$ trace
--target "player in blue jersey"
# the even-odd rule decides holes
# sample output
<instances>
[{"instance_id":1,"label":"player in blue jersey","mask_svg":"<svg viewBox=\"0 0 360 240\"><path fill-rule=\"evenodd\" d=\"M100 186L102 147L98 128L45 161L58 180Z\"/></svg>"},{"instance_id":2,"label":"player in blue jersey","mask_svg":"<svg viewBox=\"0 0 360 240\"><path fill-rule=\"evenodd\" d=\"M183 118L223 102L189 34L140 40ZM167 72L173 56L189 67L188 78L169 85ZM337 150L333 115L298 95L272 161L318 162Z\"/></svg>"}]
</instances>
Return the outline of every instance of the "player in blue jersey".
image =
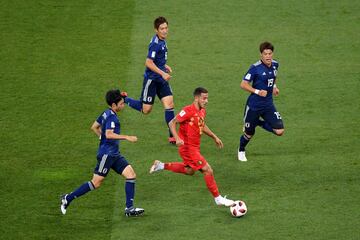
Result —
<instances>
[{"instance_id":1,"label":"player in blue jersey","mask_svg":"<svg viewBox=\"0 0 360 240\"><path fill-rule=\"evenodd\" d=\"M266 130L279 136L283 135L284 131L284 127L282 119L279 112L276 109L273 102L273 95L277 96L279 94L279 90L276 85L277 73L279 65L277 61L273 60L273 56L274 46L268 42L262 42L260 46L261 59L250 67L250 68L245 75L240 85L242 89L251 93L247 100L244 113L244 133L240 138L240 143L238 151L238 160L243 161L247 161L245 153L245 148L255 133L255 127L260 126Z\"/></svg>"},{"instance_id":2,"label":"player in blue jersey","mask_svg":"<svg viewBox=\"0 0 360 240\"><path fill-rule=\"evenodd\" d=\"M175 117L174 112L173 94L169 82L171 75L172 69L166 64L168 51L166 41L168 33L168 21L163 17L159 17L154 20L154 28L156 33L152 38L148 48L148 52L145 64L146 67L144 75L143 86L140 100L133 99L129 97L125 97L125 103L146 115L150 113L152 109L156 95L158 96L161 101L165 111L165 119L167 126L171 120ZM168 141L173 144L175 144L175 139L172 135L169 129L169 137ZM124 96L128 96L125 92Z\"/></svg>"},{"instance_id":3,"label":"player in blue jersey","mask_svg":"<svg viewBox=\"0 0 360 240\"><path fill-rule=\"evenodd\" d=\"M137 142L137 136L121 135L120 122L116 113L123 109L125 105L124 100L119 90L111 90L106 93L106 101L110 108L106 109L97 119L93 124L91 128L100 139L97 155L97 164L95 168L92 180L85 183L71 193L63 195L61 199L61 212L65 215L69 205L74 199L100 187L103 181L111 169L126 179L125 182L126 204L125 213L126 216L138 216L144 214L144 209L140 208L135 208L133 204L135 192L135 183L136 175L132 167L123 156L119 153L119 140L126 140L132 142Z\"/></svg>"}]
</instances>

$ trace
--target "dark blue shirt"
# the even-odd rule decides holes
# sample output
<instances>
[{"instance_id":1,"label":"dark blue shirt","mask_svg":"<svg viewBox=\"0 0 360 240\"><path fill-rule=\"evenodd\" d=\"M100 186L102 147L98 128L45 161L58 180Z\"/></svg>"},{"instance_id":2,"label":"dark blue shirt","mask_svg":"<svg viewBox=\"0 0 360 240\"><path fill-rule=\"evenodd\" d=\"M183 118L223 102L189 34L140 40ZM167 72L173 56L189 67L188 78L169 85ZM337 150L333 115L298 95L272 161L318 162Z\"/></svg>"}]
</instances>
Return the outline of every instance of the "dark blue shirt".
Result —
<instances>
[{"instance_id":1,"label":"dark blue shirt","mask_svg":"<svg viewBox=\"0 0 360 240\"><path fill-rule=\"evenodd\" d=\"M116 155L120 154L119 151L119 140L111 139L107 139L105 134L107 129L111 129L114 133L119 134L120 134L120 122L117 116L117 114L110 109L107 109L98 117L96 121L101 125L101 135L98 152L98 155L105 155L103 154L112 155Z\"/></svg>"},{"instance_id":2,"label":"dark blue shirt","mask_svg":"<svg viewBox=\"0 0 360 240\"><path fill-rule=\"evenodd\" d=\"M260 60L253 64L249 69L245 75L243 79L244 80L252 83L252 87L259 90L267 90L267 97L262 97L254 93L251 94L248 98L247 105L254 110L258 110L273 105L273 87L275 83L276 79L277 72L279 65L277 61L273 60L271 66L269 67Z\"/></svg>"},{"instance_id":3,"label":"dark blue shirt","mask_svg":"<svg viewBox=\"0 0 360 240\"><path fill-rule=\"evenodd\" d=\"M165 72L166 71L165 67L167 58L167 50L166 41L161 39L155 34L152 38L148 48L148 51L147 58L152 59L155 65L160 69ZM148 68L146 66L145 74L147 78L155 80L160 79L164 80L160 77L162 76L152 71Z\"/></svg>"}]
</instances>

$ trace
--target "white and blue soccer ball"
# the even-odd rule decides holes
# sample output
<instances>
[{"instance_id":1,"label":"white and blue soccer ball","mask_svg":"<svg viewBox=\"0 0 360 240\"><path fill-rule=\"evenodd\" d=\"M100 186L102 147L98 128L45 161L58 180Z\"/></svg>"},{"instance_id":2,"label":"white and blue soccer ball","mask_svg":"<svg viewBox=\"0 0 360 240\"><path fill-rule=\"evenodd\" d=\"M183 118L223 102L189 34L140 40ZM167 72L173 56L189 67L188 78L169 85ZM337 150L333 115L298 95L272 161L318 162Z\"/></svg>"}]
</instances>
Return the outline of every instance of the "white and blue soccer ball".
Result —
<instances>
[{"instance_id":1,"label":"white and blue soccer ball","mask_svg":"<svg viewBox=\"0 0 360 240\"><path fill-rule=\"evenodd\" d=\"M230 212L233 217L238 217L236 218L244 216L247 212L247 207L244 201L238 200L236 200L234 205L230 207Z\"/></svg>"}]
</instances>

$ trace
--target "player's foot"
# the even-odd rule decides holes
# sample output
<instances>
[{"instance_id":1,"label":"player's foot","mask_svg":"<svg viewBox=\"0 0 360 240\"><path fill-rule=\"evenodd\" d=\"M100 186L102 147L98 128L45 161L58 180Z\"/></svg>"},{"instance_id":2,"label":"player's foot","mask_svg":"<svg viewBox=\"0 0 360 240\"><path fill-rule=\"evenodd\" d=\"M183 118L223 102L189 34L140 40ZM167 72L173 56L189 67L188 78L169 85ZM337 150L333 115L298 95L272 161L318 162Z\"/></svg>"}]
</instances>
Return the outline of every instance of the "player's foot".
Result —
<instances>
[{"instance_id":1,"label":"player's foot","mask_svg":"<svg viewBox=\"0 0 360 240\"><path fill-rule=\"evenodd\" d=\"M60 209L63 215L65 215L67 210L68 204L68 203L66 198L68 194L65 194L61 196L61 204Z\"/></svg>"},{"instance_id":2,"label":"player's foot","mask_svg":"<svg viewBox=\"0 0 360 240\"><path fill-rule=\"evenodd\" d=\"M176 145L176 141L175 137L169 137L168 140L169 143L175 145Z\"/></svg>"},{"instance_id":3,"label":"player's foot","mask_svg":"<svg viewBox=\"0 0 360 240\"><path fill-rule=\"evenodd\" d=\"M136 208L133 207L129 208L125 208L125 211L124 212L126 217L134 217L143 215L145 210L141 208Z\"/></svg>"},{"instance_id":4,"label":"player's foot","mask_svg":"<svg viewBox=\"0 0 360 240\"><path fill-rule=\"evenodd\" d=\"M128 96L127 92L124 91L119 94L124 98L126 98Z\"/></svg>"},{"instance_id":5,"label":"player's foot","mask_svg":"<svg viewBox=\"0 0 360 240\"><path fill-rule=\"evenodd\" d=\"M229 207L234 205L235 203L234 201L226 198L226 197L227 196L223 197L220 195L217 197L213 199L215 199L215 203L220 206L224 206Z\"/></svg>"},{"instance_id":6,"label":"player's foot","mask_svg":"<svg viewBox=\"0 0 360 240\"><path fill-rule=\"evenodd\" d=\"M246 154L245 156L245 151L238 151L238 159L239 161L243 161L243 162L247 161Z\"/></svg>"},{"instance_id":7,"label":"player's foot","mask_svg":"<svg viewBox=\"0 0 360 240\"><path fill-rule=\"evenodd\" d=\"M157 160L156 159L150 169L149 173L151 174L155 172L160 171L164 169L164 163L160 162L162 161Z\"/></svg>"}]
</instances>

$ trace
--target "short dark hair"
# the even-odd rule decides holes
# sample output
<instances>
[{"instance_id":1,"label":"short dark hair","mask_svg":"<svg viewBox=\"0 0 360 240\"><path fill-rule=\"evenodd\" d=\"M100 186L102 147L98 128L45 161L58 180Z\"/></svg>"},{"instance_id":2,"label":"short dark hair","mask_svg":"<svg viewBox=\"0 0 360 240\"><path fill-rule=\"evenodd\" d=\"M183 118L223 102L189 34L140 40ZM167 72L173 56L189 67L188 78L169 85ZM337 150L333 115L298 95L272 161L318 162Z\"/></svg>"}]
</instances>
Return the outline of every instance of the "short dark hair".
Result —
<instances>
[{"instance_id":1,"label":"short dark hair","mask_svg":"<svg viewBox=\"0 0 360 240\"><path fill-rule=\"evenodd\" d=\"M158 29L161 24L166 23L168 24L168 22L165 17L160 16L154 20L154 28L157 29Z\"/></svg>"},{"instance_id":2,"label":"short dark hair","mask_svg":"<svg viewBox=\"0 0 360 240\"><path fill-rule=\"evenodd\" d=\"M261 43L259 47L260 53L261 53L266 49L271 49L269 50L274 51L274 47L272 43L266 41L262 43Z\"/></svg>"},{"instance_id":3,"label":"short dark hair","mask_svg":"<svg viewBox=\"0 0 360 240\"><path fill-rule=\"evenodd\" d=\"M194 97L197 96L199 96L203 93L208 93L208 90L202 87L197 87L194 91L193 93Z\"/></svg>"},{"instance_id":4,"label":"short dark hair","mask_svg":"<svg viewBox=\"0 0 360 240\"><path fill-rule=\"evenodd\" d=\"M111 106L112 106L113 103L118 104L118 102L119 102L124 98L121 95L120 90L118 89L112 89L114 90L109 90L106 94L105 98L108 105Z\"/></svg>"}]
</instances>

